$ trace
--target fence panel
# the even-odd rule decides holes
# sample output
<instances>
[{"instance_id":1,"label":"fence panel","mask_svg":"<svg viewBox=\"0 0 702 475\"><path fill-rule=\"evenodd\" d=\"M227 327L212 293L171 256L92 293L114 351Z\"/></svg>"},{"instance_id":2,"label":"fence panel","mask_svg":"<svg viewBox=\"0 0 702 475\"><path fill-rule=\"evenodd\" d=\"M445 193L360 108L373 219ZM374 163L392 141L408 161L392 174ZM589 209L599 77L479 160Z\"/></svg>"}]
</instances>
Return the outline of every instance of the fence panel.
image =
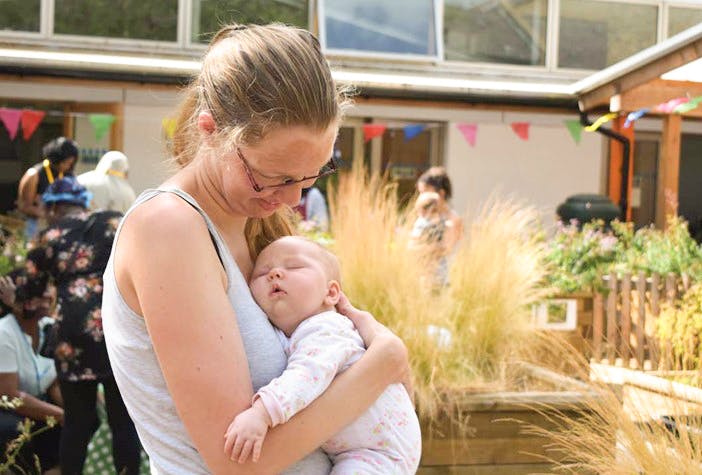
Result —
<instances>
[{"instance_id":1,"label":"fence panel","mask_svg":"<svg viewBox=\"0 0 702 475\"><path fill-rule=\"evenodd\" d=\"M671 303L691 286L689 277L671 274L662 277L656 273L647 278L643 271L633 275L627 274L620 277L613 273L603 278L605 293L595 292L593 296L593 322L590 346L592 351L591 357L596 362L602 362L603 358L609 363L632 368L647 369L670 369L673 363L666 358L662 358L655 335L656 320L660 313L662 302Z\"/></svg>"}]
</instances>

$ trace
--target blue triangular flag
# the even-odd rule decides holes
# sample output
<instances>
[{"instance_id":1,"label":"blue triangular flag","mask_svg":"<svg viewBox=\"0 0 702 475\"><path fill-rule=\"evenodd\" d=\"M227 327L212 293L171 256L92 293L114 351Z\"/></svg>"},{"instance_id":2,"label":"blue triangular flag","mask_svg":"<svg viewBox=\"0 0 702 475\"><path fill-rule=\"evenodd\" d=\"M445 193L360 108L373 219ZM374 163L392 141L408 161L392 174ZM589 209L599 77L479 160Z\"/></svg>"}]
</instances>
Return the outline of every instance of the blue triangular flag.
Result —
<instances>
[{"instance_id":1,"label":"blue triangular flag","mask_svg":"<svg viewBox=\"0 0 702 475\"><path fill-rule=\"evenodd\" d=\"M403 128L404 132L405 141L410 140L420 134L427 126L423 124L411 124L413 125L408 125Z\"/></svg>"}]
</instances>

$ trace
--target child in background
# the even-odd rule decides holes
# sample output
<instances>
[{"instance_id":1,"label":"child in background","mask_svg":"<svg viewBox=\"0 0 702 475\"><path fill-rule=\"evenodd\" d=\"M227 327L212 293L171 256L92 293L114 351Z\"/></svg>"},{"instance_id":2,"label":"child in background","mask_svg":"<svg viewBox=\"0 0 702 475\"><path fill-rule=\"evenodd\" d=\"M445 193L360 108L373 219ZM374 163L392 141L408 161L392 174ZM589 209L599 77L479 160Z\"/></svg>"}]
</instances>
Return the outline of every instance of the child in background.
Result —
<instances>
[{"instance_id":1,"label":"child in background","mask_svg":"<svg viewBox=\"0 0 702 475\"><path fill-rule=\"evenodd\" d=\"M334 310L341 294L339 265L336 257L320 245L304 238L289 236L274 241L259 254L250 281L250 288L255 299L281 333L288 356L288 364L285 371L254 395L252 407L238 415L230 425L226 433L225 452L242 464L250 456L257 462L268 429L286 422L324 392L335 376L357 361L365 350L362 339L349 319ZM390 385L363 415L323 444L322 448L330 457L334 466L332 474L412 474L416 472L421 454L421 436L418 420L409 396L401 384Z\"/></svg>"},{"instance_id":2,"label":"child in background","mask_svg":"<svg viewBox=\"0 0 702 475\"><path fill-rule=\"evenodd\" d=\"M417 215L411 234L413 247L431 246L433 248L441 248L446 226L439 211L440 197L437 192L422 192L417 198L414 209Z\"/></svg>"}]
</instances>

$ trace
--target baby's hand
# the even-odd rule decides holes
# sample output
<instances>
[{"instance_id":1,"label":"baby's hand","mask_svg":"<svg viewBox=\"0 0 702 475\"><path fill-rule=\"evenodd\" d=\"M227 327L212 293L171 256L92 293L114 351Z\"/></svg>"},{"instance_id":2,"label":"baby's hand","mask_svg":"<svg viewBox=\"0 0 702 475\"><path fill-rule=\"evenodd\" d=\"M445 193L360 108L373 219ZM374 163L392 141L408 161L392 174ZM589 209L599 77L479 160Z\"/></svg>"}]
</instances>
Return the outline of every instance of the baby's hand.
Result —
<instances>
[{"instance_id":1,"label":"baby's hand","mask_svg":"<svg viewBox=\"0 0 702 475\"><path fill-rule=\"evenodd\" d=\"M229 455L231 460L245 463L251 453L252 461L257 462L260 456L262 445L271 421L269 414L260 400L256 400L252 407L237 415L233 421L229 426L225 434L225 454Z\"/></svg>"}]
</instances>

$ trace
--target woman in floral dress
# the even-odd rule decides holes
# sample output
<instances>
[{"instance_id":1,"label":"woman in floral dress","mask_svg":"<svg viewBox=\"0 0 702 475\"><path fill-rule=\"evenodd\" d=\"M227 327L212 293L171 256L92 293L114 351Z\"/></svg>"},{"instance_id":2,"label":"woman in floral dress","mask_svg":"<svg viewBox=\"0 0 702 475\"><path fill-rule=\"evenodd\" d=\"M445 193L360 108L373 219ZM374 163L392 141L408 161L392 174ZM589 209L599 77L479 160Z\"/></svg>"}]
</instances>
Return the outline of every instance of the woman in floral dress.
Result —
<instances>
[{"instance_id":1,"label":"woman in floral dress","mask_svg":"<svg viewBox=\"0 0 702 475\"><path fill-rule=\"evenodd\" d=\"M99 424L96 408L97 386L100 382L104 387L106 411L113 438L113 454L117 474L138 474L140 457L140 445L136 431L122 400L111 371L102 330L101 308L102 300L102 275L105 269L121 214L113 211L87 212L90 193L72 177L66 177L53 182L42 196L50 226L38 236L27 256L28 271L37 270L49 273L55 281L58 295L57 321L49 341L49 354L54 357L60 386L64 401L65 419L60 448L60 464L63 475L82 474L87 446Z\"/></svg>"}]
</instances>

